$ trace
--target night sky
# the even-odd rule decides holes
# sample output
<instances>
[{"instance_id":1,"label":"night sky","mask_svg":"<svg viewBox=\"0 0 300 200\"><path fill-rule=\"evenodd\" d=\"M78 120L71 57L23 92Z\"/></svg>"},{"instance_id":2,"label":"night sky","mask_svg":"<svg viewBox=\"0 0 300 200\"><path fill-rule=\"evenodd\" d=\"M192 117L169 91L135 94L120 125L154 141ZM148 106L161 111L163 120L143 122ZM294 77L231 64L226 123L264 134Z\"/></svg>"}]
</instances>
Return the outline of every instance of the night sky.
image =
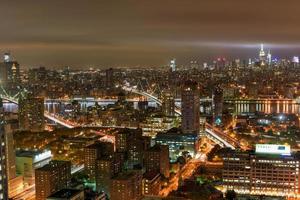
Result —
<instances>
[{"instance_id":1,"label":"night sky","mask_svg":"<svg viewBox=\"0 0 300 200\"><path fill-rule=\"evenodd\" d=\"M270 48L275 56L282 57L300 55L300 0L139 0L133 1L123 0L0 0L0 53L10 51L23 67L36 67L42 65L48 67L59 67L67 65L76 68L119 66L127 67L146 66L162 66L168 64L169 59L175 57L180 64L184 64L196 59L200 62L209 61L220 56L230 58L243 58L256 57L260 43L266 43L266 50Z\"/></svg>"}]
</instances>

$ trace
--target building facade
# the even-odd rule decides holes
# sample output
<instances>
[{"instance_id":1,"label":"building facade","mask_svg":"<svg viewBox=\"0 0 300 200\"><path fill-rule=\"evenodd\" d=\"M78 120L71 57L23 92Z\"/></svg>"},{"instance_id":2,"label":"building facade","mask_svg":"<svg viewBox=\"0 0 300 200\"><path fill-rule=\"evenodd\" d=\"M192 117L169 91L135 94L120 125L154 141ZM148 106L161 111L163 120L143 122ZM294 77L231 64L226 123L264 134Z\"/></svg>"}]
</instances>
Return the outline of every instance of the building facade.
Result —
<instances>
[{"instance_id":1,"label":"building facade","mask_svg":"<svg viewBox=\"0 0 300 200\"><path fill-rule=\"evenodd\" d=\"M0 199L8 199L8 186L7 171L7 167L6 148L6 144L5 129L5 125L4 112L3 107L2 100L1 98L0 107Z\"/></svg>"},{"instance_id":2,"label":"building facade","mask_svg":"<svg viewBox=\"0 0 300 200\"><path fill-rule=\"evenodd\" d=\"M21 97L19 100L19 125L21 130L31 131L34 132L39 132L44 131L45 127L44 110L44 98L36 97L31 97L27 94L26 97Z\"/></svg>"},{"instance_id":3,"label":"building facade","mask_svg":"<svg viewBox=\"0 0 300 200\"><path fill-rule=\"evenodd\" d=\"M97 161L101 159L102 158L108 159L112 159L113 157L114 151L114 147L112 143L106 142L96 142L96 143L89 145L88 146L84 148L84 162L85 170L91 181L96 181L96 177Z\"/></svg>"},{"instance_id":4,"label":"building facade","mask_svg":"<svg viewBox=\"0 0 300 200\"><path fill-rule=\"evenodd\" d=\"M163 145L157 144L145 151L144 158L144 165L146 169L146 171L151 172L151 171L155 172L159 172L161 174L165 177L168 178L170 173L169 170L170 170L169 161L169 149L167 145Z\"/></svg>"},{"instance_id":5,"label":"building facade","mask_svg":"<svg viewBox=\"0 0 300 200\"><path fill-rule=\"evenodd\" d=\"M175 114L175 100L173 95L171 91L169 90L167 90L163 92L162 103L162 110L165 116L174 116Z\"/></svg>"},{"instance_id":6,"label":"building facade","mask_svg":"<svg viewBox=\"0 0 300 200\"><path fill-rule=\"evenodd\" d=\"M198 144L199 136L198 134L186 134L182 133L181 129L176 128L172 128L166 132L159 133L156 135L155 142L157 144L167 145L169 148L169 154L170 160L171 162L175 162L179 156L181 156L183 152L189 152L190 156L194 156L198 148Z\"/></svg>"},{"instance_id":7,"label":"building facade","mask_svg":"<svg viewBox=\"0 0 300 200\"><path fill-rule=\"evenodd\" d=\"M200 127L199 123L200 113L200 102L199 91L197 82L191 80L187 80L183 85L181 95L182 102L181 109L182 116L181 119L182 119L181 124L182 132L185 133L189 133L187 134L193 133L198 134L199 132Z\"/></svg>"},{"instance_id":8,"label":"building facade","mask_svg":"<svg viewBox=\"0 0 300 200\"><path fill-rule=\"evenodd\" d=\"M161 189L161 177L159 173L151 172L147 172L143 175L142 186L142 194L146 196L158 196Z\"/></svg>"},{"instance_id":9,"label":"building facade","mask_svg":"<svg viewBox=\"0 0 300 200\"><path fill-rule=\"evenodd\" d=\"M35 184L35 169L40 168L46 165L51 161L52 155L50 150L38 151L40 150L20 150L16 151L16 170L17 174L22 175L24 179L24 184L29 185L29 186Z\"/></svg>"},{"instance_id":10,"label":"building facade","mask_svg":"<svg viewBox=\"0 0 300 200\"><path fill-rule=\"evenodd\" d=\"M223 157L224 162L223 171L224 190L233 190L239 193L244 194L263 195L278 196L299 197L299 168L300 160L297 155L291 155L281 152L286 146L282 145L267 145L262 147L266 149L266 152L260 151L256 147L256 152L242 152L234 151L226 153Z\"/></svg>"},{"instance_id":11,"label":"building facade","mask_svg":"<svg viewBox=\"0 0 300 200\"><path fill-rule=\"evenodd\" d=\"M0 76L1 84L7 92L11 94L15 94L17 91L17 89L20 84L20 67L18 63L18 62L12 60L11 56L9 53L5 53L4 55L4 59L2 63L0 63Z\"/></svg>"},{"instance_id":12,"label":"building facade","mask_svg":"<svg viewBox=\"0 0 300 200\"><path fill-rule=\"evenodd\" d=\"M35 180L36 196L36 200L44 200L49 196L54 193L62 189L67 188L70 182L71 178L71 162L67 161L63 161L53 160L48 164L42 167L35 170Z\"/></svg>"},{"instance_id":13,"label":"building facade","mask_svg":"<svg viewBox=\"0 0 300 200\"><path fill-rule=\"evenodd\" d=\"M138 200L142 198L142 180L139 173L133 172L128 172L120 174L112 179L110 189L111 196L111 200Z\"/></svg>"}]
</instances>

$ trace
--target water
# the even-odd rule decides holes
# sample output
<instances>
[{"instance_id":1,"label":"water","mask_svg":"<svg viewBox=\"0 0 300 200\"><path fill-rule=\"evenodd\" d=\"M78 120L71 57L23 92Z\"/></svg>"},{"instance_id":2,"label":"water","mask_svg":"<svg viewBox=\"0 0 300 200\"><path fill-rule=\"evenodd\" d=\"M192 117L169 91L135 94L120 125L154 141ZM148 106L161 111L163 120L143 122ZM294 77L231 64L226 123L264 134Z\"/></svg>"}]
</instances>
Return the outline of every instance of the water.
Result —
<instances>
[{"instance_id":1,"label":"water","mask_svg":"<svg viewBox=\"0 0 300 200\"><path fill-rule=\"evenodd\" d=\"M300 114L300 104L293 100L234 100L230 101L226 101L226 103L232 104L235 109L236 114L260 112L269 113L275 113ZM57 113L66 106L69 102L47 101L45 104L45 110L51 113ZM18 107L16 104L5 102L3 104L5 112L11 112L18 113ZM80 103L82 111L83 109L84 111L87 107L96 105L94 101L81 101ZM98 104L105 107L116 102L116 100L105 100L101 101L98 101ZM157 104L153 101L148 101L148 106L157 107ZM133 100L133 106L136 110L138 107L138 102ZM176 102L176 106L180 106L181 102ZM201 106L201 110L203 111L203 106Z\"/></svg>"},{"instance_id":2,"label":"water","mask_svg":"<svg viewBox=\"0 0 300 200\"><path fill-rule=\"evenodd\" d=\"M300 114L300 104L293 100L253 100L249 101L245 100L235 100L237 101L228 102L233 104L235 109L236 114L247 113L261 112L271 114L269 113L281 114L279 113L294 114Z\"/></svg>"}]
</instances>

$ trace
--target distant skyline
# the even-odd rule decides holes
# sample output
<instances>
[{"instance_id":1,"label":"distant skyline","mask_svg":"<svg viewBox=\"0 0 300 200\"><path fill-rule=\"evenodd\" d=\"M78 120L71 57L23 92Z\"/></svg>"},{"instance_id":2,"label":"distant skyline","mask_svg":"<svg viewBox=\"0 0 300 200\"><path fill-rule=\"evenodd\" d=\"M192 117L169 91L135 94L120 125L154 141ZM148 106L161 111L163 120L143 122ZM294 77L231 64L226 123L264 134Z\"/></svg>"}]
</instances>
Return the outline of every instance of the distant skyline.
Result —
<instances>
[{"instance_id":1,"label":"distant skyline","mask_svg":"<svg viewBox=\"0 0 300 200\"><path fill-rule=\"evenodd\" d=\"M28 0L17 0L13 1L2 1L0 8L0 22L1 26L0 39L0 53L10 51L23 67L35 67L39 66L54 67L68 66L77 68L92 67L115 67L122 66L126 67L147 66L166 66L171 58L176 58L179 64L187 63L191 60L197 60L201 63L205 61L210 61L218 57L237 58L250 58L258 57L259 43L265 43L265 50L271 49L273 54L278 57L286 57L291 58L300 54L300 29L299 22L300 14L299 10L300 0L253 0L249 1L233 0L209 0L205 1L193 0L180 1L170 0L126 0L118 1L96 0L83 1L75 0L54 0L50 1Z\"/></svg>"}]
</instances>

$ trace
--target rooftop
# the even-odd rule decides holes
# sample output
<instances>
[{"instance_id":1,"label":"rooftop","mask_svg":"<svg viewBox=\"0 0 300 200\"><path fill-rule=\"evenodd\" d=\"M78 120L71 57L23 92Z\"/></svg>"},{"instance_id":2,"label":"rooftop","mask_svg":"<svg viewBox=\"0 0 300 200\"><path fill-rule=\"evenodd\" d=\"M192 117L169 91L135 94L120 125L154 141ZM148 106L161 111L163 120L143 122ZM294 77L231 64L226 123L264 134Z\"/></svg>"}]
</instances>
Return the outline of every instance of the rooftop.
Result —
<instances>
[{"instance_id":1,"label":"rooftop","mask_svg":"<svg viewBox=\"0 0 300 200\"><path fill-rule=\"evenodd\" d=\"M136 174L133 172L127 172L125 173L121 173L114 177L113 179L116 180L127 180Z\"/></svg>"},{"instance_id":2,"label":"rooftop","mask_svg":"<svg viewBox=\"0 0 300 200\"><path fill-rule=\"evenodd\" d=\"M82 190L72 189L64 189L60 190L56 192L47 198L70 198L74 196L79 194L79 193L83 192Z\"/></svg>"},{"instance_id":3,"label":"rooftop","mask_svg":"<svg viewBox=\"0 0 300 200\"><path fill-rule=\"evenodd\" d=\"M48 151L47 150L43 151L39 150L25 150L21 149L23 150L17 150L16 153L16 157L33 157L44 153Z\"/></svg>"},{"instance_id":4,"label":"rooftop","mask_svg":"<svg viewBox=\"0 0 300 200\"><path fill-rule=\"evenodd\" d=\"M59 166L65 165L68 164L71 166L71 162L69 161L55 160L53 160L48 163L50 164L47 164L40 168L36 169L37 170L43 170L48 171L46 170L51 170L56 167Z\"/></svg>"}]
</instances>

